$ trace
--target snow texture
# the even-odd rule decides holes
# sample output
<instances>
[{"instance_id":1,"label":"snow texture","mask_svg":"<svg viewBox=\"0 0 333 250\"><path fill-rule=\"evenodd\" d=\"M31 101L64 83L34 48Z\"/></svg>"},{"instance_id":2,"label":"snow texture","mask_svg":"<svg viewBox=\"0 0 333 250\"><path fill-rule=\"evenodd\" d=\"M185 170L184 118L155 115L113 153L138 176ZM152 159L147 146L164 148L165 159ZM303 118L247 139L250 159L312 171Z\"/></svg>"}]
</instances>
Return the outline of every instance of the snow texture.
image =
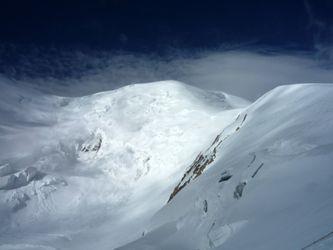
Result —
<instances>
[{"instance_id":1,"label":"snow texture","mask_svg":"<svg viewBox=\"0 0 333 250\"><path fill-rule=\"evenodd\" d=\"M323 84L298 84L279 87L267 93L252 104L242 99L221 92L205 91L174 81L169 81L131 85L115 90L87 96L70 98L43 94L37 90L2 78L0 82L0 195L0 249L154 249L158 250L255 249L333 249L333 200L332 196L333 126L333 87Z\"/></svg>"}]
</instances>

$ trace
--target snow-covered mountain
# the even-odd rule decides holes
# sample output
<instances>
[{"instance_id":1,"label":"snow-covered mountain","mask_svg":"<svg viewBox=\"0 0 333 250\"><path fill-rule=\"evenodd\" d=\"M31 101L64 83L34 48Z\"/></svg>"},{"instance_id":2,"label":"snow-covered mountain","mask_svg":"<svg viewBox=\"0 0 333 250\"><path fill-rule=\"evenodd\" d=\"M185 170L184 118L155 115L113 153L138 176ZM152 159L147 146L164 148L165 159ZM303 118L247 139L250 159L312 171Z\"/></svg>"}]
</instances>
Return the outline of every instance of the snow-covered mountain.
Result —
<instances>
[{"instance_id":1,"label":"snow-covered mountain","mask_svg":"<svg viewBox=\"0 0 333 250\"><path fill-rule=\"evenodd\" d=\"M5 79L0 80L0 249L236 249L333 249L333 198L330 194L333 189L331 164L333 159L333 88L329 85L292 85L279 87L271 91L252 104L243 99L220 92L205 91L174 81L169 81L132 85L115 90L82 97L70 98L42 94L38 89L28 88Z\"/></svg>"},{"instance_id":2,"label":"snow-covered mountain","mask_svg":"<svg viewBox=\"0 0 333 250\"><path fill-rule=\"evenodd\" d=\"M193 157L224 127L228 125L232 120L248 102L236 97L217 92L207 92L173 81L134 85L113 91L77 98L68 98L44 95L36 90L26 89L4 79L1 83L0 114L1 118L0 125L0 183L1 233L0 240L4 248L49 247L58 247L72 249L113 248L141 236L147 222L154 213L165 204L172 189Z\"/></svg>"},{"instance_id":3,"label":"snow-covered mountain","mask_svg":"<svg viewBox=\"0 0 333 250\"><path fill-rule=\"evenodd\" d=\"M147 234L138 240L120 249L266 249L333 249L333 184L332 180L333 142L333 88L329 85L317 85L305 84L278 87L266 94L241 112L233 122L218 134L209 147L197 156L171 194L169 202L154 216Z\"/></svg>"}]
</instances>

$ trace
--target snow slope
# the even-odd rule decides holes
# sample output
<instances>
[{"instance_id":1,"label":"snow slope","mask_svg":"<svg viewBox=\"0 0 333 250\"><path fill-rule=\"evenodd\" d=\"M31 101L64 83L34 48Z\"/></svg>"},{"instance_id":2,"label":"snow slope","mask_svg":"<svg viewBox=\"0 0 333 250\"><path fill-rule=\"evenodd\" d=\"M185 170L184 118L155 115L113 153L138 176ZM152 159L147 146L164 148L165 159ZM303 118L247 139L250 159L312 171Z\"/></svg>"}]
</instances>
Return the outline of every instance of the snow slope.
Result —
<instances>
[{"instance_id":1,"label":"snow slope","mask_svg":"<svg viewBox=\"0 0 333 250\"><path fill-rule=\"evenodd\" d=\"M242 99L219 92L204 91L173 81L133 85L112 91L74 98L46 95L21 83L12 82L7 79L0 80L0 249L128 249L143 250L229 249L233 250L250 249L333 249L333 170L333 89L331 85L319 84L300 84L279 87L267 93L252 104Z\"/></svg>"},{"instance_id":2,"label":"snow slope","mask_svg":"<svg viewBox=\"0 0 333 250\"><path fill-rule=\"evenodd\" d=\"M249 103L243 99L218 92L209 92L200 90L175 81L169 81L135 85L131 85L120 89L77 98L60 97L43 94L36 89L27 88L24 84L0 78L0 249L112 249L139 238L148 227L151 216L166 203L172 190L188 165L203 147L207 147L219 131L230 124L235 118Z\"/></svg>"},{"instance_id":3,"label":"snow slope","mask_svg":"<svg viewBox=\"0 0 333 250\"><path fill-rule=\"evenodd\" d=\"M264 250L271 249L333 249L333 168L333 86L323 84L300 84L279 87L269 92L245 109L240 114L231 124L221 131L208 147L195 157L175 186L168 203L154 215L146 234L139 239L118 249L148 249L153 250L182 249L230 249L234 250L247 249Z\"/></svg>"}]
</instances>

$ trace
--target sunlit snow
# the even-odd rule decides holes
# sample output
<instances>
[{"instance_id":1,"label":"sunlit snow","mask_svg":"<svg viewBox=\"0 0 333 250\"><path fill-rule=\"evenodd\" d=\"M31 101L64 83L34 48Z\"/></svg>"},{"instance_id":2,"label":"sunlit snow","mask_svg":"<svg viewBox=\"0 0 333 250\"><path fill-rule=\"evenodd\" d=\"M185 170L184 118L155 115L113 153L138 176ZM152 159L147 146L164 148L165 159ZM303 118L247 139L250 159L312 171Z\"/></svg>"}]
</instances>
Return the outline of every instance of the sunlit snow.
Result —
<instances>
[{"instance_id":1,"label":"sunlit snow","mask_svg":"<svg viewBox=\"0 0 333 250\"><path fill-rule=\"evenodd\" d=\"M302 84L279 87L267 93L252 104L243 99L220 92L204 91L176 81L168 81L131 85L118 89L81 97L65 97L43 94L37 90L5 79L0 80L0 238L0 249L173 249L186 250L201 249L333 249L333 212L332 180L333 140L333 89L330 85L318 84Z\"/></svg>"}]
</instances>

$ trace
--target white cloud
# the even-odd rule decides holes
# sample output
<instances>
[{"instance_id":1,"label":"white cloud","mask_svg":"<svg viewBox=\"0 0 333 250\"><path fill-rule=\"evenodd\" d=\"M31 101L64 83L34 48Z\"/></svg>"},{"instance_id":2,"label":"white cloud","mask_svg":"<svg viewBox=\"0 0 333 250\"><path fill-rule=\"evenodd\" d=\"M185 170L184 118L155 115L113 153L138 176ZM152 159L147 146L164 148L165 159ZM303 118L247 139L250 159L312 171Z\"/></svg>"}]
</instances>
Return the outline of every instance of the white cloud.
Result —
<instances>
[{"instance_id":1,"label":"white cloud","mask_svg":"<svg viewBox=\"0 0 333 250\"><path fill-rule=\"evenodd\" d=\"M113 89L127 84L171 79L178 80L205 89L220 90L253 100L278 85L296 83L333 83L333 71L327 66L329 62L320 60L316 55L301 53L274 52L266 53L255 51L225 51L188 52L174 51L168 56L164 57L153 55L144 55L117 53L116 55L103 52L103 57L82 55L75 60L67 60L66 64L70 71L70 64L75 64L75 68L80 68L78 64L89 64L90 59L93 66L87 73L83 72L80 77L76 76L69 79L30 79L34 84L38 83L45 89L51 89L58 94L71 95L81 95L99 91ZM66 86L66 92L62 89Z\"/></svg>"}]
</instances>

